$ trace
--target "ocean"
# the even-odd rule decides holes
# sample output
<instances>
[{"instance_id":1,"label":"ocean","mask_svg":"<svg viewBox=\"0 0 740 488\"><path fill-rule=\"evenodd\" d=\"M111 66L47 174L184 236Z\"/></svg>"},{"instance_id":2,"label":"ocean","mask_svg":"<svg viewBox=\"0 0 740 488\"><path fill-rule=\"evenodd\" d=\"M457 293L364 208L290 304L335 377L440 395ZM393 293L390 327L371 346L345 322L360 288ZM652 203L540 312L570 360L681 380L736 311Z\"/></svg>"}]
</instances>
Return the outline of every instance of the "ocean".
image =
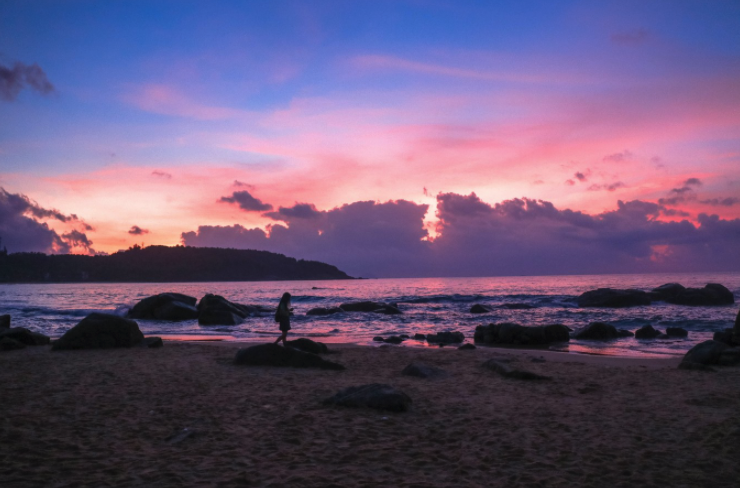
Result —
<instances>
[{"instance_id":1,"label":"ocean","mask_svg":"<svg viewBox=\"0 0 740 488\"><path fill-rule=\"evenodd\" d=\"M549 347L554 350L578 353L646 357L662 357L683 354L696 343L711 339L713 332L733 326L739 306L691 307L658 302L651 305L618 309L577 307L575 298L583 292L602 287L650 289L665 283L677 282L689 287L702 287L708 283L721 283L732 291L736 298L740 297L740 273L707 273L703 274L652 274L467 278L382 279L364 280L251 282L31 284L0 284L0 314L11 314L13 326L25 327L57 338L88 314L96 311L122 315L140 299L162 292L179 292L199 298L208 293L219 294L234 302L274 307L285 290L293 295L294 314L290 338L305 337L328 343L340 342L376 345L372 337L460 330L471 343L476 326L496 322L513 322L528 326L560 323L576 329L596 320L633 331L649 324L662 331L668 327L682 327L689 331L689 338L644 340L624 338L606 342L575 340ZM172 340L219 340L249 342L273 340L279 333L271 316L249 318L239 326L200 326L196 320L173 322L138 320L142 333ZM327 316L306 316L305 312L314 307L332 307L344 302L366 300L397 303L403 314L343 313ZM527 304L532 309L496 309L486 314L470 314L470 307L475 304L495 306L508 303ZM429 347L424 341L406 340L400 347Z\"/></svg>"}]
</instances>

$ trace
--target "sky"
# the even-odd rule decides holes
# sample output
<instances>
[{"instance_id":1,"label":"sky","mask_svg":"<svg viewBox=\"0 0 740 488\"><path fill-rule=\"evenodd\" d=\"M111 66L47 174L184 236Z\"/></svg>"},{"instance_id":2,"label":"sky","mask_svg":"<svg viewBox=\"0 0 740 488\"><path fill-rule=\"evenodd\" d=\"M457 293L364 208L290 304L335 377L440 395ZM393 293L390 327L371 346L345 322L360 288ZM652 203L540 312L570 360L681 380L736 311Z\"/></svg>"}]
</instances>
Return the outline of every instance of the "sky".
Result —
<instances>
[{"instance_id":1,"label":"sky","mask_svg":"<svg viewBox=\"0 0 740 488\"><path fill-rule=\"evenodd\" d=\"M472 276L662 272L740 271L740 1L379 1L3 1L0 5L0 242L9 252L112 253L135 245L180 245L261 249L330 263L356 277Z\"/></svg>"}]
</instances>

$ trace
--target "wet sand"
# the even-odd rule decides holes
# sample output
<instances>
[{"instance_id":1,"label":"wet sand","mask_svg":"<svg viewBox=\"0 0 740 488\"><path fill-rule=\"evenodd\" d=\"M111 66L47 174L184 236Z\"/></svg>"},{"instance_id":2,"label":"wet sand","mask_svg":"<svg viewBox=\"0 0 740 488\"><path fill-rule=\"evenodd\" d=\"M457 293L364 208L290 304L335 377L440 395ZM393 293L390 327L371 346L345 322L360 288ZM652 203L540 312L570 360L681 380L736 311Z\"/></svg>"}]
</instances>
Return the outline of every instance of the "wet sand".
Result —
<instances>
[{"instance_id":1,"label":"wet sand","mask_svg":"<svg viewBox=\"0 0 740 488\"><path fill-rule=\"evenodd\" d=\"M0 353L0 478L3 487L142 486L445 486L650 487L737 486L740 469L737 450L740 443L740 368L720 368L717 373L677 370L678 359L628 359L536 351L479 348L475 350L331 345L338 353L326 357L347 366L347 371L235 366L231 363L239 343L165 343L164 348L50 352L48 346ZM345 387L375 382L388 383L401 389L413 399L412 409L404 413L322 406L320 401ZM510 359L512 366L553 377L548 383L508 379L480 366L489 358ZM413 360L448 370L449 377L431 380L400 375L401 370Z\"/></svg>"}]
</instances>

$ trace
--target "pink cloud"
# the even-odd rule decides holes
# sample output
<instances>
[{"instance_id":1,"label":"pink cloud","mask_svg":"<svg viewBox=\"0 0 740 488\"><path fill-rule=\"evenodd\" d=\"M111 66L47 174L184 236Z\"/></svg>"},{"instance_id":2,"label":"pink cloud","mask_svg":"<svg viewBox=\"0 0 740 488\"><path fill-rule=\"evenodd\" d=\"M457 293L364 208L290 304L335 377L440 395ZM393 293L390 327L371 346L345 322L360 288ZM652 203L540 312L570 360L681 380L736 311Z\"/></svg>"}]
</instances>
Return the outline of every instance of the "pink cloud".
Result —
<instances>
[{"instance_id":1,"label":"pink cloud","mask_svg":"<svg viewBox=\"0 0 740 488\"><path fill-rule=\"evenodd\" d=\"M148 84L134 87L127 93L121 96L122 100L137 107L142 110L159 114L190 118L201 120L219 120L239 118L247 116L247 112L227 107L212 106L197 102L174 87L163 84Z\"/></svg>"}]
</instances>

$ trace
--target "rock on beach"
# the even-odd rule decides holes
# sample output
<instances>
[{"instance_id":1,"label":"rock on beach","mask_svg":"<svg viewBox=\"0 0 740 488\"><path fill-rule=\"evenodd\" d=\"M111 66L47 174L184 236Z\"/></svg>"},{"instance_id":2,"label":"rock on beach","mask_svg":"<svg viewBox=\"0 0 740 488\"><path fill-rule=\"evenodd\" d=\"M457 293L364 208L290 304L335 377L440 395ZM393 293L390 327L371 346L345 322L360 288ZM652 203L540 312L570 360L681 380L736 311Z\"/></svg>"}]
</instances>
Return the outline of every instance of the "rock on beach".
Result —
<instances>
[{"instance_id":1,"label":"rock on beach","mask_svg":"<svg viewBox=\"0 0 740 488\"><path fill-rule=\"evenodd\" d=\"M272 343L267 344L262 344L240 349L236 352L234 363L238 365L259 366L294 367L299 368L315 368L335 370L345 370L344 366L340 364L325 360L318 355L289 347L284 347Z\"/></svg>"},{"instance_id":2,"label":"rock on beach","mask_svg":"<svg viewBox=\"0 0 740 488\"><path fill-rule=\"evenodd\" d=\"M324 400L322 404L350 407L364 407L399 412L404 412L408 410L412 403L412 399L403 392L390 385L377 383L363 385L350 387L341 390L331 397Z\"/></svg>"},{"instance_id":3,"label":"rock on beach","mask_svg":"<svg viewBox=\"0 0 740 488\"><path fill-rule=\"evenodd\" d=\"M83 319L59 339L53 343L51 350L112 348L123 347L132 347L141 343L144 337L136 321L109 314L93 313Z\"/></svg>"}]
</instances>

